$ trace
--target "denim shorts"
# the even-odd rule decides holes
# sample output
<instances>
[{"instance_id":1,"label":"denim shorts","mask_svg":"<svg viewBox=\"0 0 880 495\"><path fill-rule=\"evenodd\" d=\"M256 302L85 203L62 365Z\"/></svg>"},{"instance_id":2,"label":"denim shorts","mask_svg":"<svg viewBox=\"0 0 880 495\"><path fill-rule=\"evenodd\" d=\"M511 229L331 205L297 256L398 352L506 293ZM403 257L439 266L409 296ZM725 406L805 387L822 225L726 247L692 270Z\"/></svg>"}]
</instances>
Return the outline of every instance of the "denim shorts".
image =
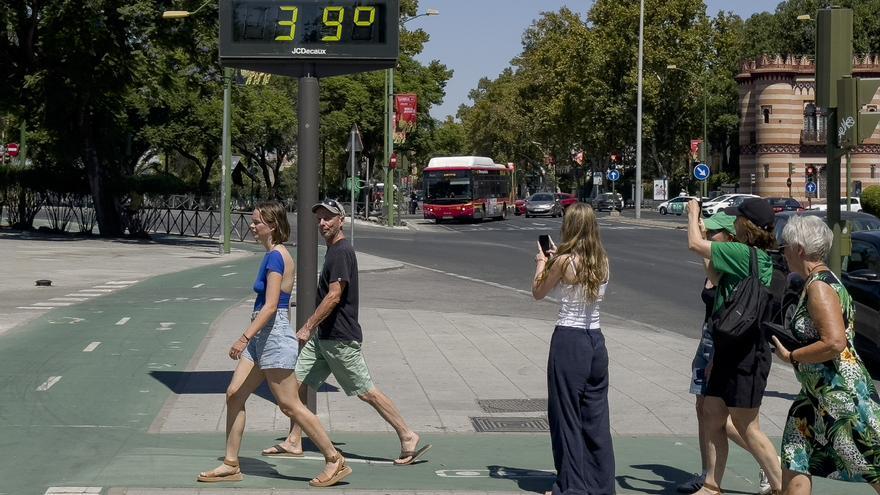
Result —
<instances>
[{"instance_id":1,"label":"denim shorts","mask_svg":"<svg viewBox=\"0 0 880 495\"><path fill-rule=\"evenodd\" d=\"M273 318L263 327L257 335L253 337L243 352L241 356L253 362L263 369L295 369L299 348L299 344L291 327L287 313L287 307L277 311ZM252 322L258 312L254 312L251 317Z\"/></svg>"},{"instance_id":2,"label":"denim shorts","mask_svg":"<svg viewBox=\"0 0 880 495\"><path fill-rule=\"evenodd\" d=\"M702 329L702 335L694 357L692 363L692 378L689 390L691 394L702 396L706 394L708 383L706 372L707 368L713 357L714 351L714 342L708 323L704 323Z\"/></svg>"}]
</instances>

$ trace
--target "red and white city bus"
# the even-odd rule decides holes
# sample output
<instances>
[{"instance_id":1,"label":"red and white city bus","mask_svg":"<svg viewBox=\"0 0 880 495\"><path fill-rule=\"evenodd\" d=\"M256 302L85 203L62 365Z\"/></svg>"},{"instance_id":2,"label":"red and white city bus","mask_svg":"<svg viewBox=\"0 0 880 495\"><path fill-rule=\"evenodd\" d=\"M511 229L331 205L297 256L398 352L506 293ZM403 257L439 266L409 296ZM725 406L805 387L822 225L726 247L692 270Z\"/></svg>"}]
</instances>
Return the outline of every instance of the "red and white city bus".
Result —
<instances>
[{"instance_id":1,"label":"red and white city bus","mask_svg":"<svg viewBox=\"0 0 880 495\"><path fill-rule=\"evenodd\" d=\"M438 224L445 220L464 219L506 218L508 208L513 206L513 192L512 185L513 167L495 163L491 158L471 156L433 157L423 172L423 182L424 194L423 213L425 219L434 219Z\"/></svg>"}]
</instances>

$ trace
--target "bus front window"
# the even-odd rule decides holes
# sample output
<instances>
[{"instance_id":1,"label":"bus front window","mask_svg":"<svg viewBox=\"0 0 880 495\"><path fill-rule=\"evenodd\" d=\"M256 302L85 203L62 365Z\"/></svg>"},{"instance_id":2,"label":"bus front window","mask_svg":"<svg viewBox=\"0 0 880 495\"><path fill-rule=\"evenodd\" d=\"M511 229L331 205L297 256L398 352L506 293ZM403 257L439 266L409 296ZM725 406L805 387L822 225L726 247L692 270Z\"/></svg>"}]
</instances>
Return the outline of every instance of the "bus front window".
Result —
<instances>
[{"instance_id":1,"label":"bus front window","mask_svg":"<svg viewBox=\"0 0 880 495\"><path fill-rule=\"evenodd\" d=\"M425 202L431 204L462 204L471 201L471 181L468 171L445 171L443 172L430 172L425 174Z\"/></svg>"}]
</instances>

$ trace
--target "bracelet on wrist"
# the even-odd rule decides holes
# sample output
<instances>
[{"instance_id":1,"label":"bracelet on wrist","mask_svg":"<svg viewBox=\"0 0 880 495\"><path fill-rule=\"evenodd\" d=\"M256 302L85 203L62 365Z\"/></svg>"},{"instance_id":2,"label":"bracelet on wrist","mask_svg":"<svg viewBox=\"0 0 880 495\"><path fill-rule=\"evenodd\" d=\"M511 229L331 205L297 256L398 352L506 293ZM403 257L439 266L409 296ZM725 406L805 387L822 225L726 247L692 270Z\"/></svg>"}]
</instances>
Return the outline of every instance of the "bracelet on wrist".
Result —
<instances>
[{"instance_id":1,"label":"bracelet on wrist","mask_svg":"<svg viewBox=\"0 0 880 495\"><path fill-rule=\"evenodd\" d=\"M244 343L249 343L250 339L250 338L243 334L242 335L239 340L243 340Z\"/></svg>"},{"instance_id":2,"label":"bracelet on wrist","mask_svg":"<svg viewBox=\"0 0 880 495\"><path fill-rule=\"evenodd\" d=\"M789 360L792 365L795 369L798 369L799 365L800 364L798 360L794 358L794 354L793 356L794 351L791 351L789 355Z\"/></svg>"}]
</instances>

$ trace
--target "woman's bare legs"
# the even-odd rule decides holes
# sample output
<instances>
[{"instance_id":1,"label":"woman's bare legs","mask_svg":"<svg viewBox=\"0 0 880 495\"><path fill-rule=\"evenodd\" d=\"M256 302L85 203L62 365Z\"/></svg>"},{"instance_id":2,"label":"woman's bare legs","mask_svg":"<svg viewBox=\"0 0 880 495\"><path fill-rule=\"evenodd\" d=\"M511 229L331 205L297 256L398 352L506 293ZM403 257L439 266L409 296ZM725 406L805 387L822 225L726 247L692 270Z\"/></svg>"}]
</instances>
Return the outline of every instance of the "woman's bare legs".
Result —
<instances>
[{"instance_id":1,"label":"woman's bare legs","mask_svg":"<svg viewBox=\"0 0 880 495\"><path fill-rule=\"evenodd\" d=\"M712 396L707 396L703 398L702 410L704 414L702 423L705 427L706 445L705 459L706 477L704 485L696 494L705 495L712 495L716 493L711 487L719 487L724 474L728 453L728 439L726 429L728 414L728 409L721 398Z\"/></svg>"},{"instance_id":2,"label":"woman's bare legs","mask_svg":"<svg viewBox=\"0 0 880 495\"><path fill-rule=\"evenodd\" d=\"M758 408L729 408L730 416L734 426L746 443L747 449L755 458L766 474L771 486L775 490L781 490L783 485L781 468L775 448L764 432L760 428Z\"/></svg>"},{"instance_id":3,"label":"woman's bare legs","mask_svg":"<svg viewBox=\"0 0 880 495\"><path fill-rule=\"evenodd\" d=\"M278 405L283 413L303 429L324 456L326 464L324 470L321 474L322 478L326 479L335 474L343 460L333 445L326 431L315 414L310 411L302 402L299 397L300 384L292 370L286 369L268 369L264 371L271 391L275 397Z\"/></svg>"},{"instance_id":4,"label":"woman's bare legs","mask_svg":"<svg viewBox=\"0 0 880 495\"><path fill-rule=\"evenodd\" d=\"M246 415L245 406L246 401L262 382L264 378L262 371L250 360L243 358L238 361L226 393L227 420L226 425L226 450L225 461L234 465L238 464L238 457L245 424ZM204 476L220 476L235 471L236 468L224 463L212 471L200 474Z\"/></svg>"},{"instance_id":5,"label":"woman's bare legs","mask_svg":"<svg viewBox=\"0 0 880 495\"><path fill-rule=\"evenodd\" d=\"M785 488L782 495L810 495L812 492L812 480L811 476L791 471L787 469L783 469L783 485ZM877 490L877 486L873 485L872 486Z\"/></svg>"}]
</instances>

